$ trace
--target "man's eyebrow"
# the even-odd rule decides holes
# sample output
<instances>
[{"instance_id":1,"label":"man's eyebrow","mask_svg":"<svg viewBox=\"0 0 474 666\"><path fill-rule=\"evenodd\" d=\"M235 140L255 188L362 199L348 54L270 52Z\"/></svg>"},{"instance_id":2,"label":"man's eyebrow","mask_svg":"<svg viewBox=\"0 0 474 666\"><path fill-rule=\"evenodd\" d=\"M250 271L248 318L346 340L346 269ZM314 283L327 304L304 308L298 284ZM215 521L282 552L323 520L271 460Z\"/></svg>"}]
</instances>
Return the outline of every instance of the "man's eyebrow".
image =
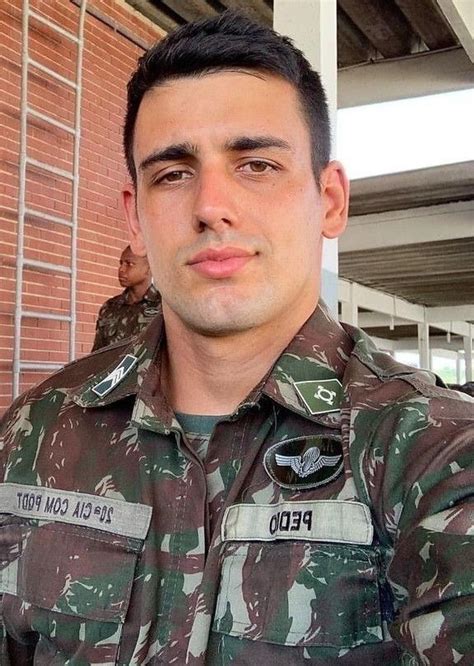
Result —
<instances>
[{"instance_id":1,"label":"man's eyebrow","mask_svg":"<svg viewBox=\"0 0 474 666\"><path fill-rule=\"evenodd\" d=\"M286 150L290 150L292 149L290 144L281 138L269 135L260 135L256 136L242 136L231 140L226 143L226 150L238 152L240 151L253 150L265 148L282 148Z\"/></svg>"},{"instance_id":2,"label":"man's eyebrow","mask_svg":"<svg viewBox=\"0 0 474 666\"><path fill-rule=\"evenodd\" d=\"M269 135L259 135L257 136L243 136L237 137L226 142L225 146L225 150L233 152L239 152L249 150L255 150L267 148L282 148L286 150L291 150L290 144L281 138ZM143 160L139 166L139 171L144 171L149 167L157 163L184 159L192 157L196 157L199 151L197 147L189 142L185 142L177 144L172 144L160 150L154 151Z\"/></svg>"},{"instance_id":3,"label":"man's eyebrow","mask_svg":"<svg viewBox=\"0 0 474 666\"><path fill-rule=\"evenodd\" d=\"M139 171L144 171L149 167L157 163L178 160L191 157L195 157L197 153L197 147L187 142L176 144L172 144L160 150L154 151L143 160L142 161L139 166Z\"/></svg>"}]
</instances>

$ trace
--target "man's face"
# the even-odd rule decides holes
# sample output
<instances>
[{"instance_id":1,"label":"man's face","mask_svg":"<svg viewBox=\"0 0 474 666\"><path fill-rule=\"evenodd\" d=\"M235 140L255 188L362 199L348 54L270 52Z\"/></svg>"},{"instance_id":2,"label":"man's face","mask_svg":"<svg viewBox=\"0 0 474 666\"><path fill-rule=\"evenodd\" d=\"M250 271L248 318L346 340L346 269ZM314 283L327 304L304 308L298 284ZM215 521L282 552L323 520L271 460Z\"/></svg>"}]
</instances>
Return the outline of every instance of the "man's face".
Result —
<instances>
[{"instance_id":1,"label":"man's face","mask_svg":"<svg viewBox=\"0 0 474 666\"><path fill-rule=\"evenodd\" d=\"M319 298L322 235L335 236L341 231L326 223L328 204L319 192L312 169L310 137L294 87L280 77L255 72L224 71L195 78L189 77L170 81L147 92L142 101L135 126L134 156L137 173L136 195L131 185L124 190L124 201L131 232L133 251L147 253L155 283L162 295L164 315L177 318L189 329L208 335L222 335L263 326L277 326L285 317L308 318Z\"/></svg>"},{"instance_id":2,"label":"man's face","mask_svg":"<svg viewBox=\"0 0 474 666\"><path fill-rule=\"evenodd\" d=\"M133 287L150 282L150 271L147 259L144 257L134 255L128 247L122 253L119 261L118 278L120 285L125 288Z\"/></svg>"}]
</instances>

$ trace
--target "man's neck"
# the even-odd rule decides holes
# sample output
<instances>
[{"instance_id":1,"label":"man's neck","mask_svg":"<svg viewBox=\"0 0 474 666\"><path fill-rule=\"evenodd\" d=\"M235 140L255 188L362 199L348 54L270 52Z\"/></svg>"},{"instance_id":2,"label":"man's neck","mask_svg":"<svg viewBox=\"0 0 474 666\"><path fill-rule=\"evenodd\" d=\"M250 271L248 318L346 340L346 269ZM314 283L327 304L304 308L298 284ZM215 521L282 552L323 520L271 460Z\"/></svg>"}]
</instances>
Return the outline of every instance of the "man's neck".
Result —
<instances>
[{"instance_id":1,"label":"man's neck","mask_svg":"<svg viewBox=\"0 0 474 666\"><path fill-rule=\"evenodd\" d=\"M141 301L148 290L151 283L140 283L140 284L128 288L126 293L127 303L130 305Z\"/></svg>"},{"instance_id":2,"label":"man's neck","mask_svg":"<svg viewBox=\"0 0 474 666\"><path fill-rule=\"evenodd\" d=\"M232 413L251 391L265 376L311 313L307 313L300 321L292 319L292 327L287 330L273 326L246 331L223 337L202 336L182 327L174 317L165 318L167 342L162 368L162 388L173 410L189 414L219 415Z\"/></svg>"}]
</instances>

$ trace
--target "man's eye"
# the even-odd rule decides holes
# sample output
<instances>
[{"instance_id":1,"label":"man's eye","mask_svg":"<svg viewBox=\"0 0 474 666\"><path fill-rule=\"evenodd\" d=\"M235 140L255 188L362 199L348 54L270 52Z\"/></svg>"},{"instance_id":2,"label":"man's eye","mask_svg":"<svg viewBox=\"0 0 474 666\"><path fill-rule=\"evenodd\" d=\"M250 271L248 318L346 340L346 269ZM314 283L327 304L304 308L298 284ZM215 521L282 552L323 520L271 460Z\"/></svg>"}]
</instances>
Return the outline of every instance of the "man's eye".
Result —
<instances>
[{"instance_id":1,"label":"man's eye","mask_svg":"<svg viewBox=\"0 0 474 666\"><path fill-rule=\"evenodd\" d=\"M259 160L255 160L245 164L241 167L241 171L242 170L257 174L264 173L268 171L275 170L275 167L267 162Z\"/></svg>"},{"instance_id":2,"label":"man's eye","mask_svg":"<svg viewBox=\"0 0 474 666\"><path fill-rule=\"evenodd\" d=\"M192 175L188 172L180 170L174 170L176 171L169 172L157 180L160 183L172 183L179 182L188 178Z\"/></svg>"}]
</instances>

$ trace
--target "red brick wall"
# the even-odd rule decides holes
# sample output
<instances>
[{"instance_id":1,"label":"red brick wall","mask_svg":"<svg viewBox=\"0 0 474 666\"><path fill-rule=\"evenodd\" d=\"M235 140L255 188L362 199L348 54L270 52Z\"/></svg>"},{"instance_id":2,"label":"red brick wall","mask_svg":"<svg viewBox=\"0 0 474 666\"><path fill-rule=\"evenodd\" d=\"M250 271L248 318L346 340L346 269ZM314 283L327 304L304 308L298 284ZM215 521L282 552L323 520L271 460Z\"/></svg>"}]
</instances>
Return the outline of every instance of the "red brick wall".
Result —
<instances>
[{"instance_id":1,"label":"red brick wall","mask_svg":"<svg viewBox=\"0 0 474 666\"><path fill-rule=\"evenodd\" d=\"M120 290L116 277L118 256L128 241L119 198L121 185L126 177L121 146L121 135L126 83L142 49L131 40L92 15L86 14L83 75L78 238L77 322L75 357L88 353L92 344L96 314L103 301ZM0 4L0 132L1 136L0 171L0 413L11 403L15 290L15 261L17 245L19 140L20 130L21 31L22 0L3 0ZM24 318L22 329L22 360L66 363L68 359L68 323ZM66 314L69 307L69 278L65 275L26 270L24 274L23 302L26 308ZM25 257L60 264L69 264L70 229L28 218L25 227ZM30 52L34 58L71 79L75 78L76 46L71 42L32 19L30 26ZM71 186L67 180L28 168L26 196L27 206L65 217L71 215ZM28 155L69 171L72 167L72 138L63 131L32 119L28 126ZM29 80L29 104L39 110L69 124L74 121L74 92L32 68ZM161 30L120 0L89 0L88 5L109 18L140 42L150 44L162 36ZM31 6L66 29L77 34L79 10L71 0L31 0ZM45 377L48 372L22 372L21 391Z\"/></svg>"}]
</instances>

